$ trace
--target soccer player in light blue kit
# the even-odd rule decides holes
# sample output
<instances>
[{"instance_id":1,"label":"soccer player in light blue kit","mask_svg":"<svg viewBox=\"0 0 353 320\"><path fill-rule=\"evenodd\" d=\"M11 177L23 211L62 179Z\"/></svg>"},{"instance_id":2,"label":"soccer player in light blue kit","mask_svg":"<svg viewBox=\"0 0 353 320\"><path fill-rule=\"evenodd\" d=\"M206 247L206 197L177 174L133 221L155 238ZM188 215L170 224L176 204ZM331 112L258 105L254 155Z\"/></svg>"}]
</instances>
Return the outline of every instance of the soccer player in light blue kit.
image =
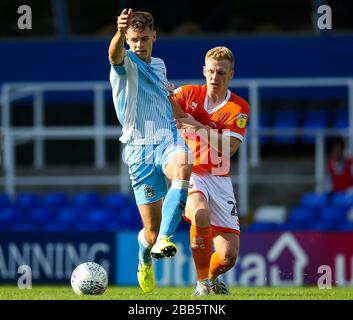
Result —
<instances>
[{"instance_id":1,"label":"soccer player in light blue kit","mask_svg":"<svg viewBox=\"0 0 353 320\"><path fill-rule=\"evenodd\" d=\"M139 233L138 237L139 249L139 265L137 275L140 286L144 292L151 292L154 287L154 276L151 256L156 259L173 256L177 250L176 245L169 240L178 225L185 207L193 161L187 146L179 134L175 124L172 107L168 98L168 84L165 65L161 59L152 57L152 48L156 38L153 16L146 12L134 12L130 9L124 9L117 20L117 31L109 46L109 60L111 64L110 81L112 86L113 98L117 116L123 127L123 134L119 140L127 144L125 151L125 158L129 166L129 171L136 200L144 227ZM169 191L166 182L166 177L172 181ZM129 51L124 49L125 39L129 47Z\"/></svg>"}]
</instances>

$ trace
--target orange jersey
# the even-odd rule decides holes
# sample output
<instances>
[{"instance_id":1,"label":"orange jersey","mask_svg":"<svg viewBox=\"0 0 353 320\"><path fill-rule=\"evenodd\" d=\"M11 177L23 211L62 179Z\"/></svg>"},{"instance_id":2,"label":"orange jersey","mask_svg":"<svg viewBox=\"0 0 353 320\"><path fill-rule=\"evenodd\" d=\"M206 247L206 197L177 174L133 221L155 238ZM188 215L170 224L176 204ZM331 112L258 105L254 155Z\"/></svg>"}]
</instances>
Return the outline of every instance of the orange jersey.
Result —
<instances>
[{"instance_id":1,"label":"orange jersey","mask_svg":"<svg viewBox=\"0 0 353 320\"><path fill-rule=\"evenodd\" d=\"M248 120L250 109L249 105L245 100L228 90L224 101L219 105L210 110L207 109L208 100L207 97L207 89L206 85L186 85L176 89L172 97L182 108L187 113L193 116L199 122L212 128L219 134L234 137L242 141L245 134L246 126ZM193 171L198 173L207 172L219 176L228 176L230 171L230 161L229 157L224 156L213 147L210 146L209 141L205 141L198 134L187 132L183 135L192 152L194 160ZM213 139L211 133L209 139Z\"/></svg>"}]
</instances>

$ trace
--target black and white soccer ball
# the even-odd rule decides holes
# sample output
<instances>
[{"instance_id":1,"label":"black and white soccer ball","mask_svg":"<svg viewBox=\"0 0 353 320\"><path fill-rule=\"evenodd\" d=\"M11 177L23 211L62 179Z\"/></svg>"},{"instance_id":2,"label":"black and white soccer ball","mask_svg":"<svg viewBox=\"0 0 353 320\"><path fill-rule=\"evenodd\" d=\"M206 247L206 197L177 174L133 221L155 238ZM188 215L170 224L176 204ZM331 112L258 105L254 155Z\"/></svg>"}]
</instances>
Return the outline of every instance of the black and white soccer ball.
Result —
<instances>
[{"instance_id":1,"label":"black and white soccer ball","mask_svg":"<svg viewBox=\"0 0 353 320\"><path fill-rule=\"evenodd\" d=\"M71 277L71 285L74 292L78 295L99 295L103 294L106 290L108 285L108 276L106 271L100 264L93 262L86 262L77 266L73 271Z\"/></svg>"}]
</instances>

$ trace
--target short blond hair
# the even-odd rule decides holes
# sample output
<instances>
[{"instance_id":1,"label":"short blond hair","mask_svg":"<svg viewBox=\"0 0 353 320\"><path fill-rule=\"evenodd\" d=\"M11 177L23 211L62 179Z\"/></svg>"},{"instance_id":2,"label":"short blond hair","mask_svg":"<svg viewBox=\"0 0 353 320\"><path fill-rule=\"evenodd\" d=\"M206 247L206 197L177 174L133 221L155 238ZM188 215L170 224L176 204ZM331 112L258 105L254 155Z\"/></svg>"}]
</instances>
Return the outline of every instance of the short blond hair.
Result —
<instances>
[{"instance_id":1,"label":"short blond hair","mask_svg":"<svg viewBox=\"0 0 353 320\"><path fill-rule=\"evenodd\" d=\"M234 68L235 61L234 56L231 50L226 47L222 46L218 46L220 47L215 47L209 50L206 54L205 59L205 63L208 59L221 60L228 60L231 64L232 68Z\"/></svg>"}]
</instances>

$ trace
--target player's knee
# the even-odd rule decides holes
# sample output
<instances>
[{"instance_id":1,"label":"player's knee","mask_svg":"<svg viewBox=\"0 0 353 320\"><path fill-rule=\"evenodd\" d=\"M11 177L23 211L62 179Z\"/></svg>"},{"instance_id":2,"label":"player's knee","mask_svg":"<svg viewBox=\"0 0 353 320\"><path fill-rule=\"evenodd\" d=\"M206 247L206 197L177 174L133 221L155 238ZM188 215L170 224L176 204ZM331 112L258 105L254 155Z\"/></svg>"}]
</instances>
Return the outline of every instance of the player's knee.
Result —
<instances>
[{"instance_id":1,"label":"player's knee","mask_svg":"<svg viewBox=\"0 0 353 320\"><path fill-rule=\"evenodd\" d=\"M178 180L189 180L191 175L192 170L192 166L187 164L183 165L178 165L174 172L174 176L173 179Z\"/></svg>"},{"instance_id":2,"label":"player's knee","mask_svg":"<svg viewBox=\"0 0 353 320\"><path fill-rule=\"evenodd\" d=\"M209 211L206 209L196 209L195 212L195 222L196 226L201 227L206 227L210 225L210 218Z\"/></svg>"},{"instance_id":3,"label":"player's knee","mask_svg":"<svg viewBox=\"0 0 353 320\"><path fill-rule=\"evenodd\" d=\"M221 257L220 257L222 261L222 264L225 265L230 268L234 266L236 262L237 258L237 256L236 252L232 251L225 251Z\"/></svg>"}]
</instances>

